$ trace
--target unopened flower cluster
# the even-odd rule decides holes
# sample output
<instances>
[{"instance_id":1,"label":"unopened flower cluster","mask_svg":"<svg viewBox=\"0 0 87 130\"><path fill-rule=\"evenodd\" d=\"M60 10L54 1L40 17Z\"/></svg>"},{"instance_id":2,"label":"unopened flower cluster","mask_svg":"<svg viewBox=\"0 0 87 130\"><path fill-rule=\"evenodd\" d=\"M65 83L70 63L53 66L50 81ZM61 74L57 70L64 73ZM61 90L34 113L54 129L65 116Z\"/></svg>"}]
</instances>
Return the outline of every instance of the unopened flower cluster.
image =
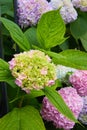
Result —
<instances>
[{"instance_id":1,"label":"unopened flower cluster","mask_svg":"<svg viewBox=\"0 0 87 130\"><path fill-rule=\"evenodd\" d=\"M19 21L19 25L23 28L25 28L29 26L36 25L38 21L42 14L51 10L52 9L50 5L48 4L47 0L18 0L18 5L17 14Z\"/></svg>"},{"instance_id":2,"label":"unopened flower cluster","mask_svg":"<svg viewBox=\"0 0 87 130\"><path fill-rule=\"evenodd\" d=\"M30 90L34 89L38 90L44 88L46 86L50 86L54 84L56 79L56 68L55 66L51 61L50 57L47 55L45 55L45 53L38 50L29 50L31 51L21 53L19 54L14 55L14 57L10 62L9 60L10 69L12 73L12 75L16 78L15 83L25 91L28 93Z\"/></svg>"},{"instance_id":3,"label":"unopened flower cluster","mask_svg":"<svg viewBox=\"0 0 87 130\"><path fill-rule=\"evenodd\" d=\"M68 130L72 129L75 123L68 119L57 110L48 100L46 96L43 100L43 102L41 112L42 117L47 121L49 121L53 122L53 123L56 127L57 128L63 128L64 130ZM64 87L66 88L62 88L58 91L64 100L65 102L71 110L76 118L78 118L80 112L81 112L83 105L83 101L82 99L78 94L76 90L77 89L75 89L71 87Z\"/></svg>"}]
</instances>

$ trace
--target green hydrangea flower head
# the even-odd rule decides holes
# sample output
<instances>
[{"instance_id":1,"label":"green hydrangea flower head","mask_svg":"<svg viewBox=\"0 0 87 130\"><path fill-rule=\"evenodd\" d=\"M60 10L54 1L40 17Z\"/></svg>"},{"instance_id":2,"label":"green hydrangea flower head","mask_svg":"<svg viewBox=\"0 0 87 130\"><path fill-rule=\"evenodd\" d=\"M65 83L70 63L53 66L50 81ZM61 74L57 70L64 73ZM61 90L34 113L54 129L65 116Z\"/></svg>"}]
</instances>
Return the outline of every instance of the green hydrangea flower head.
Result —
<instances>
[{"instance_id":1,"label":"green hydrangea flower head","mask_svg":"<svg viewBox=\"0 0 87 130\"><path fill-rule=\"evenodd\" d=\"M18 53L20 54L15 54L11 61L9 61L9 67L12 73L12 74L15 78L16 79L15 82L18 86L22 88L22 90L23 90L27 93L31 92L29 91L33 89L39 90L42 89L46 86L50 86L54 84L56 79L57 79L56 72L56 66L52 62L49 56L45 54L45 53L38 50L31 50L27 52Z\"/></svg>"}]
</instances>

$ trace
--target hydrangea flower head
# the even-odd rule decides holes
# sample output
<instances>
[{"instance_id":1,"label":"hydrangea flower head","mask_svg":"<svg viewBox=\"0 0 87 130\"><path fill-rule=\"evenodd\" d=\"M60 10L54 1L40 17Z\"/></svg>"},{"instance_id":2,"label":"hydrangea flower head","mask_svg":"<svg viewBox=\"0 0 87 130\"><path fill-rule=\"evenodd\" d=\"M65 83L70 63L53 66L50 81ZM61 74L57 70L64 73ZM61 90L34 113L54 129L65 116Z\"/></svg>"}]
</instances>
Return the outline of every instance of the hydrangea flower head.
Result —
<instances>
[{"instance_id":1,"label":"hydrangea flower head","mask_svg":"<svg viewBox=\"0 0 87 130\"><path fill-rule=\"evenodd\" d=\"M86 125L87 125L87 96L86 96L84 97L83 98L83 107L81 112L80 113L79 118L78 118L80 122Z\"/></svg>"},{"instance_id":2,"label":"hydrangea flower head","mask_svg":"<svg viewBox=\"0 0 87 130\"><path fill-rule=\"evenodd\" d=\"M62 79L65 78L66 74L69 72L71 72L72 73L76 71L76 69L69 67L68 67L61 65L57 65L57 77L58 79Z\"/></svg>"},{"instance_id":3,"label":"hydrangea flower head","mask_svg":"<svg viewBox=\"0 0 87 130\"><path fill-rule=\"evenodd\" d=\"M36 25L42 14L51 10L52 9L50 5L47 1L48 0L18 0L18 6L17 13L19 20L19 25L23 28L34 25Z\"/></svg>"},{"instance_id":4,"label":"hydrangea flower head","mask_svg":"<svg viewBox=\"0 0 87 130\"><path fill-rule=\"evenodd\" d=\"M70 120L60 113L48 100L46 96L43 100L43 102L41 112L42 117L47 121L49 121L53 122L53 123L56 127L57 128L63 128L64 130L68 130L72 129L75 123ZM80 112L81 112L83 105L83 101L82 99L78 94L76 90L77 89L75 89L71 87L64 87L66 88L62 88L58 91L64 100L65 102L71 110L77 119L78 117Z\"/></svg>"},{"instance_id":5,"label":"hydrangea flower head","mask_svg":"<svg viewBox=\"0 0 87 130\"><path fill-rule=\"evenodd\" d=\"M81 7L80 6L80 0L72 0L73 7L74 6L77 8Z\"/></svg>"},{"instance_id":6,"label":"hydrangea flower head","mask_svg":"<svg viewBox=\"0 0 87 130\"><path fill-rule=\"evenodd\" d=\"M68 4L70 5L65 6L67 5L63 6L60 10L60 13L62 17L66 24L72 22L76 20L78 15L76 10L74 8L72 4Z\"/></svg>"},{"instance_id":7,"label":"hydrangea flower head","mask_svg":"<svg viewBox=\"0 0 87 130\"><path fill-rule=\"evenodd\" d=\"M58 9L63 6L63 1L61 0L52 0L50 1L50 5L51 5L53 9Z\"/></svg>"},{"instance_id":8,"label":"hydrangea flower head","mask_svg":"<svg viewBox=\"0 0 87 130\"><path fill-rule=\"evenodd\" d=\"M54 84L56 79L56 67L51 61L50 57L47 55L45 55L45 53L38 50L29 50L31 51L21 53L19 54L14 55L14 57L9 63L10 67L9 65L11 72L12 70L12 75L16 78L15 83L24 90L24 91L29 92L29 90L35 89L38 90L44 88L46 86L50 86Z\"/></svg>"},{"instance_id":9,"label":"hydrangea flower head","mask_svg":"<svg viewBox=\"0 0 87 130\"><path fill-rule=\"evenodd\" d=\"M74 88L75 88L80 96L87 96L87 70L79 70L75 71L70 77L69 80Z\"/></svg>"},{"instance_id":10,"label":"hydrangea flower head","mask_svg":"<svg viewBox=\"0 0 87 130\"><path fill-rule=\"evenodd\" d=\"M87 12L87 0L72 0L73 5L77 8L80 8L80 10L85 12L86 10Z\"/></svg>"},{"instance_id":11,"label":"hydrangea flower head","mask_svg":"<svg viewBox=\"0 0 87 130\"><path fill-rule=\"evenodd\" d=\"M66 24L72 22L77 19L78 14L77 13L73 6L72 2L70 1L72 0L51 0L51 2L50 2L53 9L59 9L60 7L60 13L62 17Z\"/></svg>"}]
</instances>

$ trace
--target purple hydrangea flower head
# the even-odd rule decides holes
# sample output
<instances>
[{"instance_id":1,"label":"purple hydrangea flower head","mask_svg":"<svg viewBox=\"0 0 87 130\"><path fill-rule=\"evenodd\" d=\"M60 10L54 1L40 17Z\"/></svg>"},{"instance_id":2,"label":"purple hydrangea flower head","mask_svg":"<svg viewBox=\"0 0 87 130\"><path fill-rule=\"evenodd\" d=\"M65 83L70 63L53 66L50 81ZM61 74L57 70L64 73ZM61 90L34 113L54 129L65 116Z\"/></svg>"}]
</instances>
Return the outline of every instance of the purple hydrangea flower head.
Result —
<instances>
[{"instance_id":1,"label":"purple hydrangea flower head","mask_svg":"<svg viewBox=\"0 0 87 130\"><path fill-rule=\"evenodd\" d=\"M34 25L36 25L42 14L51 10L52 9L50 5L47 0L18 0L18 6L17 13L19 20L19 25L23 28Z\"/></svg>"},{"instance_id":2,"label":"purple hydrangea flower head","mask_svg":"<svg viewBox=\"0 0 87 130\"><path fill-rule=\"evenodd\" d=\"M76 10L74 8L72 4L67 5L63 6L60 10L60 13L62 17L66 24L72 22L76 20L78 15Z\"/></svg>"},{"instance_id":3,"label":"purple hydrangea flower head","mask_svg":"<svg viewBox=\"0 0 87 130\"><path fill-rule=\"evenodd\" d=\"M74 5L76 8L80 8L81 11L86 12L87 10L87 0L72 0L73 7Z\"/></svg>"},{"instance_id":4,"label":"purple hydrangea flower head","mask_svg":"<svg viewBox=\"0 0 87 130\"><path fill-rule=\"evenodd\" d=\"M72 3L74 7L79 8L80 6L80 0L72 0Z\"/></svg>"},{"instance_id":5,"label":"purple hydrangea flower head","mask_svg":"<svg viewBox=\"0 0 87 130\"><path fill-rule=\"evenodd\" d=\"M87 96L87 70L79 70L75 71L70 77L69 80L72 85L77 91L80 96Z\"/></svg>"},{"instance_id":6,"label":"purple hydrangea flower head","mask_svg":"<svg viewBox=\"0 0 87 130\"><path fill-rule=\"evenodd\" d=\"M29 92L31 91L29 90L36 89L34 90L39 90L45 87L46 86L50 86L54 84L55 84L55 80L57 79L56 72L56 66L52 63L51 58L47 55L45 55L45 53L38 50L31 50L27 52L24 52L14 55L14 57L9 63L9 67L12 73L12 74L15 78L16 79L15 82L20 88L21 86L21 89L28 93Z\"/></svg>"},{"instance_id":7,"label":"purple hydrangea flower head","mask_svg":"<svg viewBox=\"0 0 87 130\"><path fill-rule=\"evenodd\" d=\"M42 105L41 114L44 120L45 119L46 121L50 121L54 123L53 124L57 127L55 128L63 128L65 130L70 130L72 127L73 129L73 127L75 123L68 119L57 110L48 100L47 97L44 97ZM80 112L81 112L83 105L83 101L82 99L78 94L76 90L77 89L75 89L71 87L64 87L66 88L62 88L58 91L64 100L65 102L71 110L77 119L78 117Z\"/></svg>"},{"instance_id":8,"label":"purple hydrangea flower head","mask_svg":"<svg viewBox=\"0 0 87 130\"><path fill-rule=\"evenodd\" d=\"M80 3L80 7L81 11L86 12L87 10L87 0L81 0Z\"/></svg>"},{"instance_id":9,"label":"purple hydrangea flower head","mask_svg":"<svg viewBox=\"0 0 87 130\"><path fill-rule=\"evenodd\" d=\"M71 0L51 0L51 2L50 2L53 9L59 9L60 7L60 13L62 17L66 24L72 22L77 19L78 14L77 13L77 12L74 8L72 3Z\"/></svg>"},{"instance_id":10,"label":"purple hydrangea flower head","mask_svg":"<svg viewBox=\"0 0 87 130\"><path fill-rule=\"evenodd\" d=\"M62 79L65 78L66 74L69 72L71 72L72 73L76 71L76 69L69 67L68 67L61 65L57 65L57 77L58 79Z\"/></svg>"},{"instance_id":11,"label":"purple hydrangea flower head","mask_svg":"<svg viewBox=\"0 0 87 130\"><path fill-rule=\"evenodd\" d=\"M87 96L86 96L84 97L83 98L83 107L81 112L80 113L79 118L78 118L80 122L86 125L87 125Z\"/></svg>"}]
</instances>

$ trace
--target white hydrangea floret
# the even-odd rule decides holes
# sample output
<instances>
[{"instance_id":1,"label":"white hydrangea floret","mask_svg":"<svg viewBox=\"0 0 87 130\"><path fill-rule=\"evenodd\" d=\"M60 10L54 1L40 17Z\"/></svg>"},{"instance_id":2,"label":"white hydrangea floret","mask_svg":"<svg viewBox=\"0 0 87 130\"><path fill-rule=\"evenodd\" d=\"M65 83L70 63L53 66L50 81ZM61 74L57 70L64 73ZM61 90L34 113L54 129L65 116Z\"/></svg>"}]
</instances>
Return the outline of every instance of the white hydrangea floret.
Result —
<instances>
[{"instance_id":1,"label":"white hydrangea floret","mask_svg":"<svg viewBox=\"0 0 87 130\"><path fill-rule=\"evenodd\" d=\"M66 77L64 76L68 75L66 74L70 72L71 73L75 72L77 70L74 68L68 67L61 65L57 65L56 69L57 68L56 72L57 70L57 77L58 79L62 79Z\"/></svg>"}]
</instances>

